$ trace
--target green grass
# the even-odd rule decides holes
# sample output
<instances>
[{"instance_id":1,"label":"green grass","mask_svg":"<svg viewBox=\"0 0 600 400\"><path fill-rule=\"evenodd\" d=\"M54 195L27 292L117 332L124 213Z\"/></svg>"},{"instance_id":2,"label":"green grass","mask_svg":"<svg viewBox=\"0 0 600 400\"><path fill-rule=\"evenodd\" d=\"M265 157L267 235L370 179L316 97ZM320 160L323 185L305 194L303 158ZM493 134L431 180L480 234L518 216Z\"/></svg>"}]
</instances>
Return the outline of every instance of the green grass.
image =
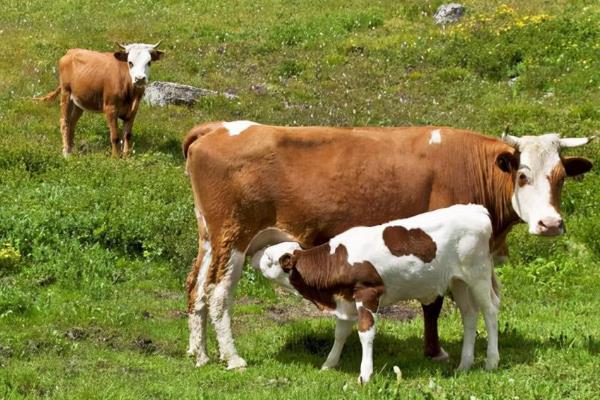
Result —
<instances>
[{"instance_id":1,"label":"green grass","mask_svg":"<svg viewBox=\"0 0 600 400\"><path fill-rule=\"evenodd\" d=\"M600 5L588 1L466 2L467 14L460 24L443 29L432 24L432 15L441 1L277 1L178 1L94 2L6 0L0 14L0 346L0 398L327 398L508 399L595 398L600 388L600 301L596 295L600 280L600 179L596 165L583 181L566 183L562 203L569 234L552 241L531 237L521 225L510 236L511 262L497 269L504 286L500 319L500 370L490 373L483 371L485 336L478 341L476 365L470 373L454 373L460 352L461 328L459 314L447 300L439 331L453 361L437 365L422 358L422 320L398 321L382 318L375 345L375 377L365 388L356 385L361 347L353 334L337 371L318 372L333 340L333 321L301 312L305 307L298 299L278 296L263 279L247 269L240 284L233 326L239 352L250 363L246 371L228 372L217 360L199 370L185 356L187 329L183 283L197 247L192 199L180 152L181 137L195 124L210 120L249 119L271 124L326 125L375 125L438 124L473 129L497 136L507 124L520 135L554 131L570 136L594 135L600 128ZM113 41L159 41L167 57L153 64L151 79L175 81L239 95L236 101L217 96L205 98L192 107L141 108L134 126L134 155L127 160L110 160L108 132L103 116L85 113L78 124L73 158L62 159L58 104L41 104L31 99L57 87L56 62L69 47L114 50ZM599 144L568 152L600 161ZM213 333L208 344L213 361L218 359ZM391 369L398 364L404 377L398 383Z\"/></svg>"}]
</instances>

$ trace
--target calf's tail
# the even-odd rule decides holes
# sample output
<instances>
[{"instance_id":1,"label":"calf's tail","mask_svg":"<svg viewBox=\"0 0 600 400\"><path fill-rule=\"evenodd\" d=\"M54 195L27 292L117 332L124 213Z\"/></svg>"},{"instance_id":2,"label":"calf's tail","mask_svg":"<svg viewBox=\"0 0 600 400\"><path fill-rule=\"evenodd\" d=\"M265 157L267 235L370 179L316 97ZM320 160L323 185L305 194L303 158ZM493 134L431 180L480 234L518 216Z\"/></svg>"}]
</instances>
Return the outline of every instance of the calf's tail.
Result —
<instances>
[{"instance_id":1,"label":"calf's tail","mask_svg":"<svg viewBox=\"0 0 600 400\"><path fill-rule=\"evenodd\" d=\"M55 90L49 93L44 96L40 97L35 97L34 100L43 101L51 101L55 100L60 93L61 91L61 86L59 85Z\"/></svg>"}]
</instances>

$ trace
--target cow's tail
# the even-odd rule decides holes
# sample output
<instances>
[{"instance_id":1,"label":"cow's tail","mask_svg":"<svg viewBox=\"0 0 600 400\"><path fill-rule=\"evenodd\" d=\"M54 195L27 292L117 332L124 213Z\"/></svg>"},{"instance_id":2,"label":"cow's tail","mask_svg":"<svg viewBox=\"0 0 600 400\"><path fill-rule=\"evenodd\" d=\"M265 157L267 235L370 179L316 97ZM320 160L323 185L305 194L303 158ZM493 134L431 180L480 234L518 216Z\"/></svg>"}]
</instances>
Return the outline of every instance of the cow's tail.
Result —
<instances>
[{"instance_id":1,"label":"cow's tail","mask_svg":"<svg viewBox=\"0 0 600 400\"><path fill-rule=\"evenodd\" d=\"M61 91L61 86L59 85L55 90L49 93L44 96L40 97L34 97L34 100L41 101L51 101L55 100L60 93Z\"/></svg>"},{"instance_id":2,"label":"cow's tail","mask_svg":"<svg viewBox=\"0 0 600 400\"><path fill-rule=\"evenodd\" d=\"M265 248L279 243L291 241L298 242L296 238L290 234L278 228L271 227L262 230L255 235L251 240L246 249L245 255L251 257L251 264L254 268L258 268L260 258Z\"/></svg>"},{"instance_id":3,"label":"cow's tail","mask_svg":"<svg viewBox=\"0 0 600 400\"><path fill-rule=\"evenodd\" d=\"M184 156L187 160L189 147L199 138L221 127L222 127L222 122L211 122L198 125L193 128L187 133L182 142L182 150Z\"/></svg>"},{"instance_id":4,"label":"cow's tail","mask_svg":"<svg viewBox=\"0 0 600 400\"><path fill-rule=\"evenodd\" d=\"M500 301L500 290L501 286L499 282L493 269L492 270L492 274L491 278L492 278L491 296L494 306L499 307Z\"/></svg>"}]
</instances>

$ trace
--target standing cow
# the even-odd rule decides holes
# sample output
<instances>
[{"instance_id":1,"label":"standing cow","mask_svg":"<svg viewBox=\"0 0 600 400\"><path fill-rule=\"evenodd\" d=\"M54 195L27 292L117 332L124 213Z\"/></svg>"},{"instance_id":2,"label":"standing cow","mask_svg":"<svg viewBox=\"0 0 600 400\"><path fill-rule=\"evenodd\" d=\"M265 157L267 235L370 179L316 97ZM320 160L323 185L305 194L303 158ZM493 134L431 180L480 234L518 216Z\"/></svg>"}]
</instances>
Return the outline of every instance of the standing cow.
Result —
<instances>
[{"instance_id":1,"label":"standing cow","mask_svg":"<svg viewBox=\"0 0 600 400\"><path fill-rule=\"evenodd\" d=\"M286 232L305 247L323 243L352 226L373 225L457 204L475 203L485 206L489 212L493 227L492 249L504 248L506 236L514 224L525 221L531 234L552 236L562 234L565 228L560 213L560 193L565 176L580 176L592 168L592 163L585 158L560 156L561 148L585 145L590 138L561 139L557 134L517 137L506 135L503 140L468 131L436 126L391 128L282 127L261 125L248 121L210 123L193 128L184 139L184 148L197 212L199 232L199 254L188 279L190 327L189 354L196 354L197 366L207 363L205 328L209 313L215 327L221 356L230 368L245 366L245 362L236 352L230 326L230 309L233 291L240 277L247 247L253 236L266 227L274 227ZM430 304L423 304L425 327L425 354L434 359L444 359L448 356L439 343L437 323L443 300L440 296Z\"/></svg>"},{"instance_id":2,"label":"standing cow","mask_svg":"<svg viewBox=\"0 0 600 400\"><path fill-rule=\"evenodd\" d=\"M98 52L82 49L71 49L59 60L59 74L60 84L56 90L38 99L46 101L53 100L60 94L61 112L61 130L63 141L63 156L69 156L72 151L75 126L84 111L101 112L105 114L110 133L113 157L117 157L119 140L117 119L124 121L123 130L123 156L127 155L130 149L133 122L148 82L151 62L161 59L163 52L156 50L160 42L154 45L140 44L119 45L122 50L115 52Z\"/></svg>"}]
</instances>

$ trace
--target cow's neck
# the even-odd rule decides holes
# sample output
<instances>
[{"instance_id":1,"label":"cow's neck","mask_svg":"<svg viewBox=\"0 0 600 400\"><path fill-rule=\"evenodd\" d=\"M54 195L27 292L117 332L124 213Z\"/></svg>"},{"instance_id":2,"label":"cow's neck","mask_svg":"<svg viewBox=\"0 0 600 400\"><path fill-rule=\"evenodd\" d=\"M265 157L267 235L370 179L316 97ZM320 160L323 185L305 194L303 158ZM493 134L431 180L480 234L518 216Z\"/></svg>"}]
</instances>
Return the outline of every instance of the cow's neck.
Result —
<instances>
[{"instance_id":1,"label":"cow's neck","mask_svg":"<svg viewBox=\"0 0 600 400\"><path fill-rule=\"evenodd\" d=\"M469 201L484 205L488 209L492 220L494 241L503 241L513 225L521 221L512 206L511 199L514 192L514 174L505 173L499 169L495 162L498 153L494 152L483 157L475 157L481 165L472 165L472 171L474 180L479 187L474 198Z\"/></svg>"}]
</instances>

